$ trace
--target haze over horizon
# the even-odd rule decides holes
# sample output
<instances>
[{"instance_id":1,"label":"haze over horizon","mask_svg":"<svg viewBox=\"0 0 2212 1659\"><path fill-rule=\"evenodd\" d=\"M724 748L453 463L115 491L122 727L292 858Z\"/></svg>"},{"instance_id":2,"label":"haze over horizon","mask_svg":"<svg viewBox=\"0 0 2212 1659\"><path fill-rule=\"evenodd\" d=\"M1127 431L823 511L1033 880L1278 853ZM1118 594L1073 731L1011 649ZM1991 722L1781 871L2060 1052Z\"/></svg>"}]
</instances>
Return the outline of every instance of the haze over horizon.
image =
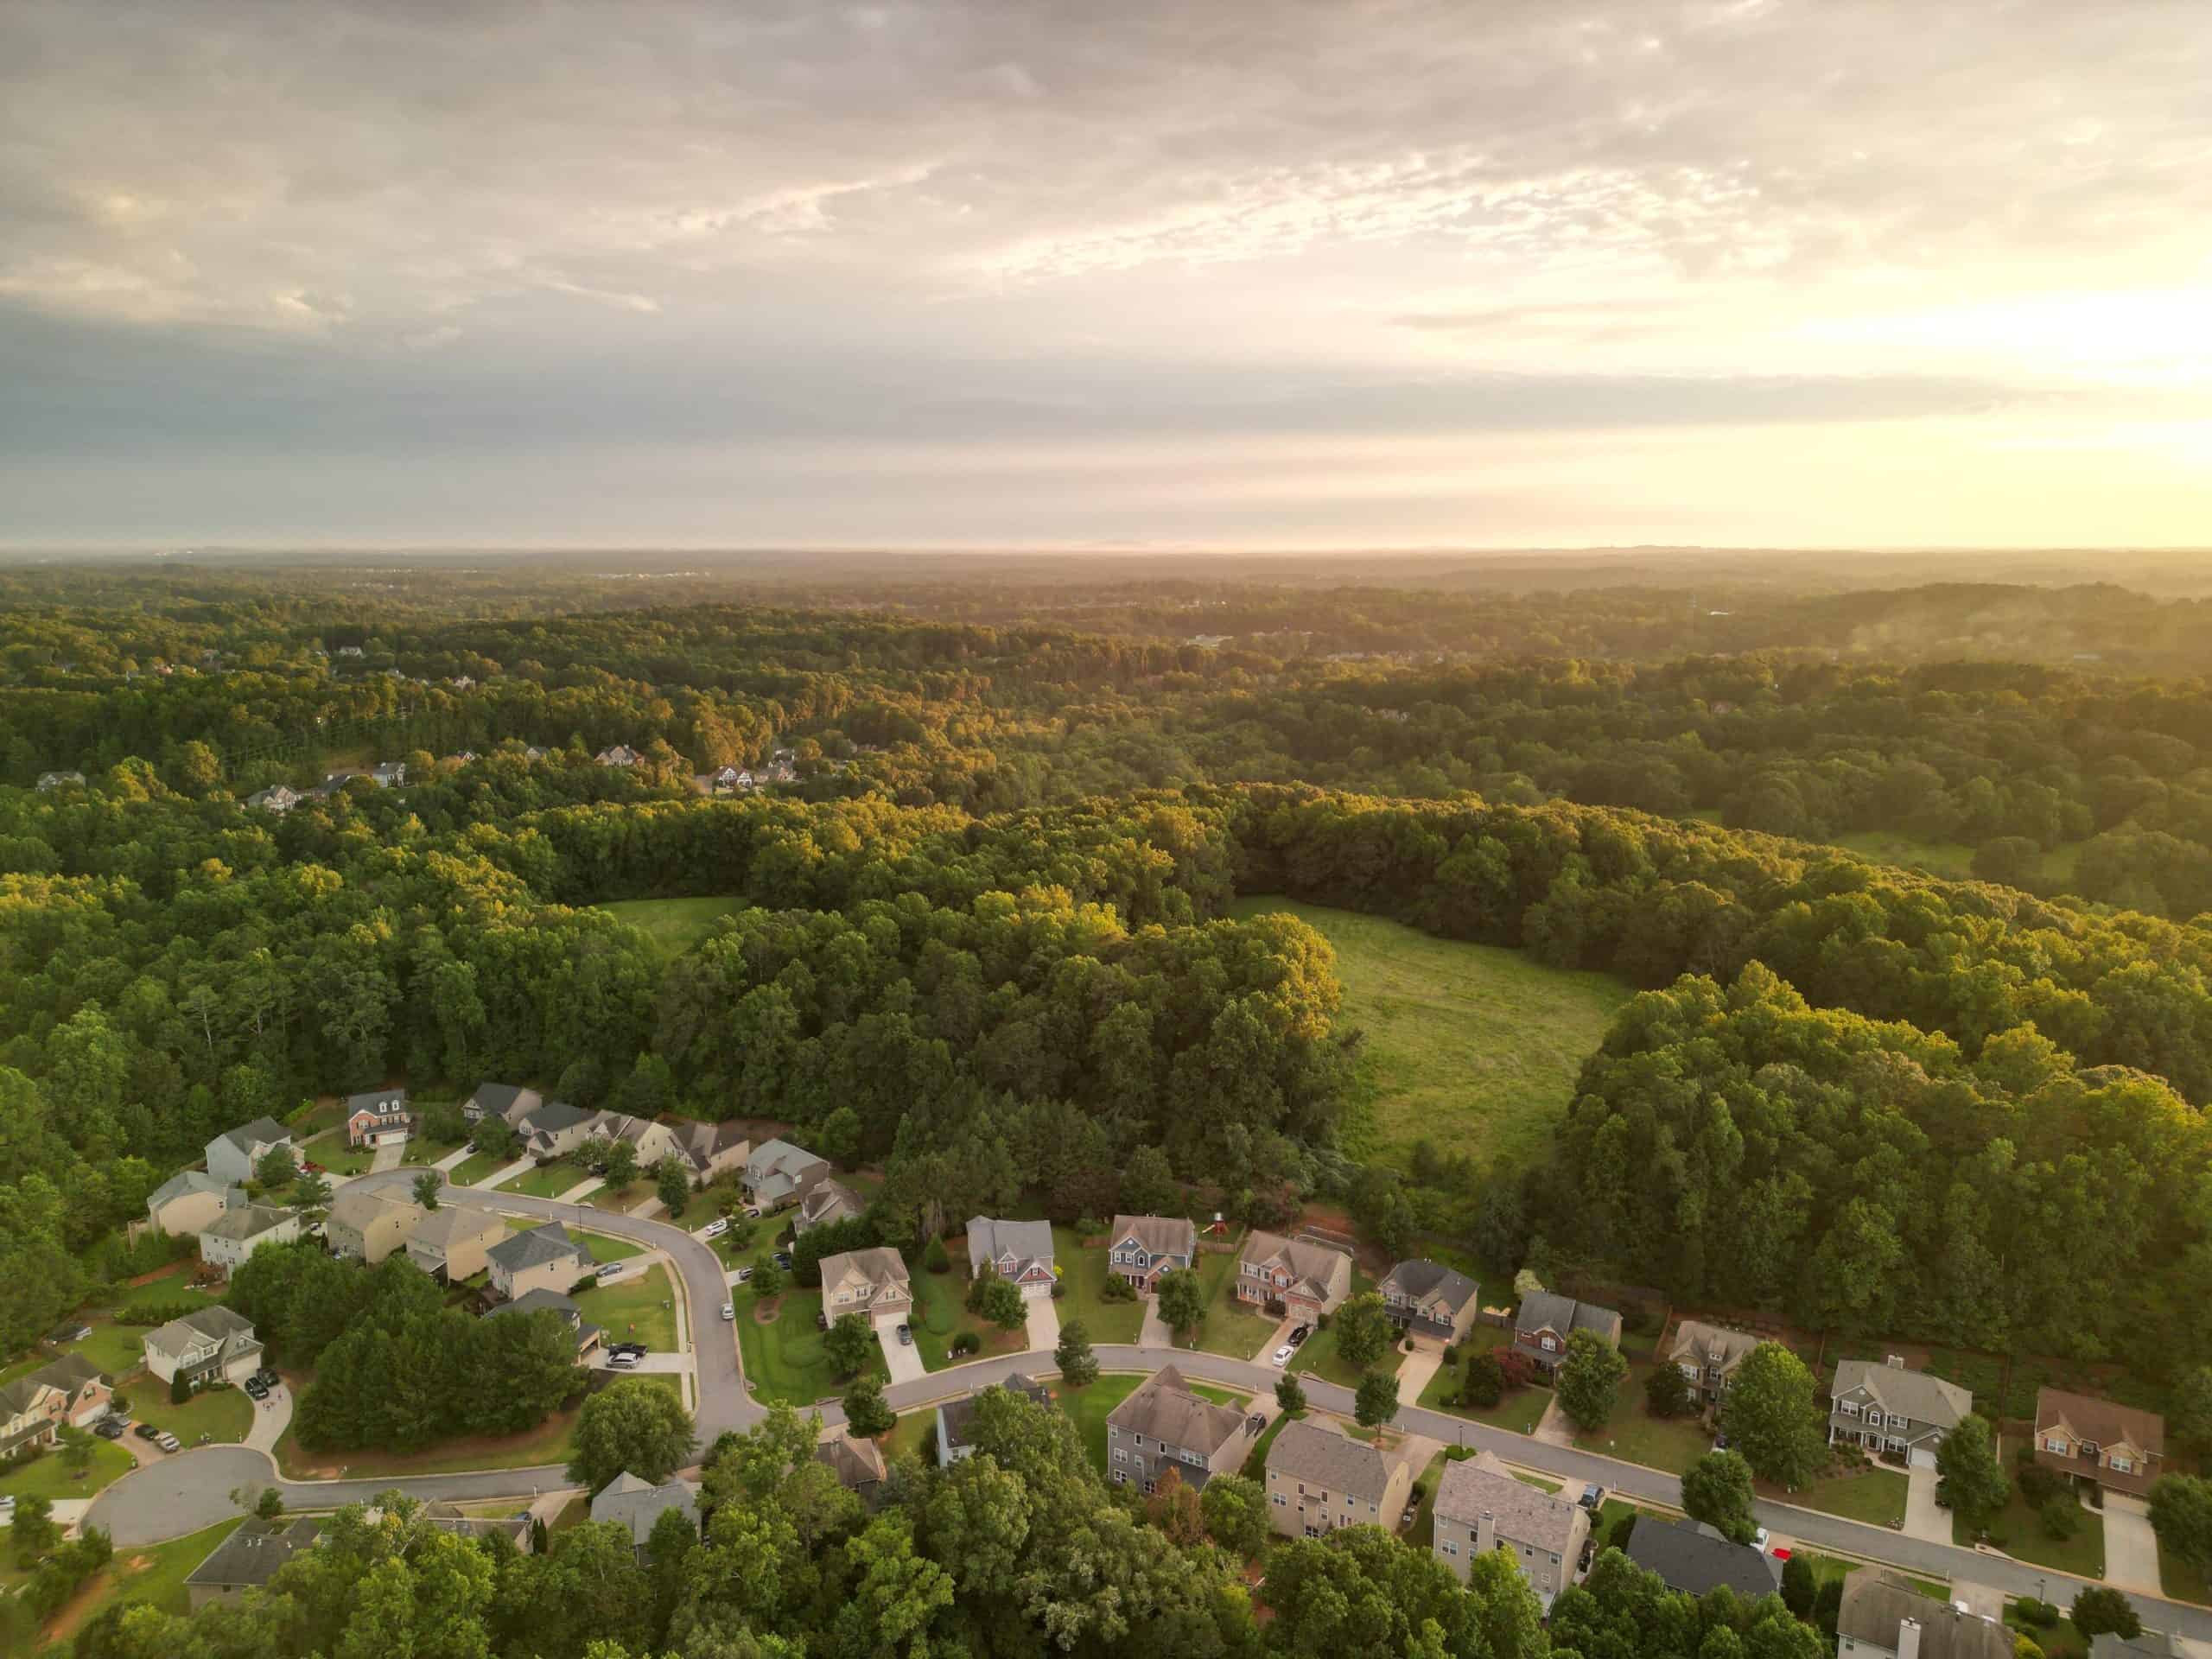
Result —
<instances>
[{"instance_id":1,"label":"haze over horizon","mask_svg":"<svg viewBox=\"0 0 2212 1659\"><path fill-rule=\"evenodd\" d=\"M760 3L429 7L211 0L200 5L16 6L0 28L0 541L20 545L242 543L934 548L2185 547L2212 538L2212 13L2145 0L1928 9L1893 0L1645 4L1220 4Z\"/></svg>"}]
</instances>

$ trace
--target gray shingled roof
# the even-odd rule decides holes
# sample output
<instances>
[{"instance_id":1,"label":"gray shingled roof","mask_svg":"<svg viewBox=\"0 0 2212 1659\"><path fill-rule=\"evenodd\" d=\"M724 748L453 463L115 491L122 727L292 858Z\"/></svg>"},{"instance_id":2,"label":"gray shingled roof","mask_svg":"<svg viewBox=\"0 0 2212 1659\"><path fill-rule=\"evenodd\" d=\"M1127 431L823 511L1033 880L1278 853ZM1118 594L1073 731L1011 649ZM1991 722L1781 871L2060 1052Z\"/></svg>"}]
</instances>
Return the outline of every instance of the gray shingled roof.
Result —
<instances>
[{"instance_id":1,"label":"gray shingled roof","mask_svg":"<svg viewBox=\"0 0 2212 1659\"><path fill-rule=\"evenodd\" d=\"M1558 1332L1563 1338L1579 1329L1588 1329L1617 1343L1623 1321L1617 1311L1544 1291L1535 1291L1524 1297L1515 1325L1517 1332L1529 1334L1547 1328Z\"/></svg>"},{"instance_id":2,"label":"gray shingled roof","mask_svg":"<svg viewBox=\"0 0 2212 1659\"><path fill-rule=\"evenodd\" d=\"M1108 1238L1109 1249L1132 1237L1150 1255L1192 1255L1195 1249L1195 1226L1187 1217L1116 1215Z\"/></svg>"},{"instance_id":3,"label":"gray shingled roof","mask_svg":"<svg viewBox=\"0 0 2212 1659\"><path fill-rule=\"evenodd\" d=\"M1884 1410L1947 1428L1954 1426L1972 1411L1973 1395L1968 1389L1925 1373L1867 1360L1839 1361L1831 1389L1832 1400L1862 1386Z\"/></svg>"},{"instance_id":4,"label":"gray shingled roof","mask_svg":"<svg viewBox=\"0 0 2212 1659\"><path fill-rule=\"evenodd\" d=\"M1711 1527L1689 1521L1666 1522L1648 1515L1641 1519L1630 1536L1627 1554L1637 1565L1657 1574L1671 1588L1700 1597L1724 1583L1748 1599L1777 1592L1780 1585L1781 1564L1750 1546L1732 1543Z\"/></svg>"},{"instance_id":5,"label":"gray shingled roof","mask_svg":"<svg viewBox=\"0 0 2212 1659\"><path fill-rule=\"evenodd\" d=\"M266 1116L227 1131L220 1137L241 1151L247 1151L257 1142L268 1145L287 1141L290 1138L289 1131Z\"/></svg>"},{"instance_id":6,"label":"gray shingled roof","mask_svg":"<svg viewBox=\"0 0 2212 1659\"><path fill-rule=\"evenodd\" d=\"M589 1516L594 1522L611 1522L626 1526L636 1547L642 1548L648 1542L655 1523L663 1513L673 1508L687 1515L696 1528L698 1486L693 1483L677 1478L658 1487L625 1471L591 1500Z\"/></svg>"},{"instance_id":7,"label":"gray shingled roof","mask_svg":"<svg viewBox=\"0 0 2212 1659\"><path fill-rule=\"evenodd\" d=\"M1109 1426L1152 1437L1167 1446L1196 1451L1208 1458L1243 1429L1247 1414L1238 1408L1217 1404L1195 1395L1178 1370L1172 1365L1161 1369L1112 1410L1108 1418Z\"/></svg>"},{"instance_id":8,"label":"gray shingled roof","mask_svg":"<svg viewBox=\"0 0 2212 1659\"><path fill-rule=\"evenodd\" d=\"M297 1218L295 1213L288 1209L256 1204L229 1208L202 1230L201 1236L242 1242L251 1239Z\"/></svg>"},{"instance_id":9,"label":"gray shingled roof","mask_svg":"<svg viewBox=\"0 0 2212 1659\"><path fill-rule=\"evenodd\" d=\"M562 1224L554 1222L516 1234L489 1248L486 1257L511 1273L572 1257L581 1265L594 1265L594 1259L582 1243L569 1236Z\"/></svg>"},{"instance_id":10,"label":"gray shingled roof","mask_svg":"<svg viewBox=\"0 0 2212 1659\"><path fill-rule=\"evenodd\" d=\"M1514 1478L1495 1454L1484 1451L1473 1459L1447 1462L1439 1481L1433 1513L1478 1530L1482 1516L1489 1514L1500 1537L1563 1555L1573 1541L1578 1505Z\"/></svg>"},{"instance_id":11,"label":"gray shingled roof","mask_svg":"<svg viewBox=\"0 0 2212 1659\"><path fill-rule=\"evenodd\" d=\"M1372 1502L1379 1502L1387 1491L1393 1465L1376 1447L1357 1442L1333 1430L1302 1420L1290 1421L1281 1429L1267 1459L1267 1471Z\"/></svg>"},{"instance_id":12,"label":"gray shingled roof","mask_svg":"<svg viewBox=\"0 0 2212 1659\"><path fill-rule=\"evenodd\" d=\"M1002 1220L976 1216L968 1222L967 1235L970 1263L994 1262L1010 1251L1018 1271L1032 1262L1051 1262L1055 1251L1049 1223L1039 1220Z\"/></svg>"},{"instance_id":13,"label":"gray shingled roof","mask_svg":"<svg viewBox=\"0 0 2212 1659\"><path fill-rule=\"evenodd\" d=\"M1465 1274L1425 1258L1398 1262L1379 1287L1386 1294L1394 1288L1408 1300L1423 1300L1440 1295L1456 1315L1475 1300L1478 1293L1478 1283Z\"/></svg>"},{"instance_id":14,"label":"gray shingled roof","mask_svg":"<svg viewBox=\"0 0 2212 1659\"><path fill-rule=\"evenodd\" d=\"M598 1116L596 1111L563 1102L551 1101L537 1107L523 1121L522 1127L529 1133L557 1133Z\"/></svg>"},{"instance_id":15,"label":"gray shingled roof","mask_svg":"<svg viewBox=\"0 0 2212 1659\"><path fill-rule=\"evenodd\" d=\"M1872 1568L1853 1573L1846 1580L1837 1617L1838 1635L1897 1651L1901 1623L1909 1618L1920 1625L1919 1659L2010 1659L2014 1649L2012 1636L2001 1624L1959 1611L1950 1603L1918 1593L1900 1577L1885 1569Z\"/></svg>"},{"instance_id":16,"label":"gray shingled roof","mask_svg":"<svg viewBox=\"0 0 2212 1659\"><path fill-rule=\"evenodd\" d=\"M149 1198L149 1205L156 1210L180 1196L188 1193L207 1193L227 1194L235 1190L232 1185L201 1170L189 1169L177 1173L153 1191Z\"/></svg>"}]
</instances>

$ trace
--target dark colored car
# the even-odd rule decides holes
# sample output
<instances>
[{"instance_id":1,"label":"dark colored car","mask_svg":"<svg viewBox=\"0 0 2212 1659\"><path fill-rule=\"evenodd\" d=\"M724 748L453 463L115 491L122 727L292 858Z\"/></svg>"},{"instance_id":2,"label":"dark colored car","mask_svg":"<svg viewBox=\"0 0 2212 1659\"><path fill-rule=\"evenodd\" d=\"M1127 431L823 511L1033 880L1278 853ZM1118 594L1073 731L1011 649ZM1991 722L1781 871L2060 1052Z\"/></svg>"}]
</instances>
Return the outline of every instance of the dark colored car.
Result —
<instances>
[{"instance_id":1,"label":"dark colored car","mask_svg":"<svg viewBox=\"0 0 2212 1659\"><path fill-rule=\"evenodd\" d=\"M270 1391L266 1385L260 1382L257 1377L249 1377L243 1385L244 1389L251 1398L258 1401L265 1399Z\"/></svg>"},{"instance_id":2,"label":"dark colored car","mask_svg":"<svg viewBox=\"0 0 2212 1659\"><path fill-rule=\"evenodd\" d=\"M1287 1340L1294 1348L1300 1345L1311 1336L1311 1328L1309 1325L1301 1324L1292 1330L1288 1334Z\"/></svg>"},{"instance_id":3,"label":"dark colored car","mask_svg":"<svg viewBox=\"0 0 2212 1659\"><path fill-rule=\"evenodd\" d=\"M149 1423L140 1423L136 1427L135 1433L139 1438L150 1441L155 1440L162 1431Z\"/></svg>"},{"instance_id":4,"label":"dark colored car","mask_svg":"<svg viewBox=\"0 0 2212 1659\"><path fill-rule=\"evenodd\" d=\"M608 1351L612 1353L626 1355L639 1358L650 1351L646 1344L632 1340L613 1344Z\"/></svg>"},{"instance_id":5,"label":"dark colored car","mask_svg":"<svg viewBox=\"0 0 2212 1659\"><path fill-rule=\"evenodd\" d=\"M263 1384L264 1388L273 1389L278 1385L281 1380L278 1375L272 1370L264 1368L254 1373L254 1379Z\"/></svg>"},{"instance_id":6,"label":"dark colored car","mask_svg":"<svg viewBox=\"0 0 2212 1659\"><path fill-rule=\"evenodd\" d=\"M111 1421L102 1421L94 1426L93 1433L101 1438L111 1440L121 1440L125 1433L124 1426Z\"/></svg>"},{"instance_id":7,"label":"dark colored car","mask_svg":"<svg viewBox=\"0 0 2212 1659\"><path fill-rule=\"evenodd\" d=\"M1588 1483L1584 1488L1580 1499L1580 1505L1593 1514L1601 1507L1605 1497L1605 1489L1595 1483Z\"/></svg>"},{"instance_id":8,"label":"dark colored car","mask_svg":"<svg viewBox=\"0 0 2212 1659\"><path fill-rule=\"evenodd\" d=\"M779 1250L772 1253L772 1260L779 1269L790 1271L793 1265L793 1259L788 1252Z\"/></svg>"}]
</instances>

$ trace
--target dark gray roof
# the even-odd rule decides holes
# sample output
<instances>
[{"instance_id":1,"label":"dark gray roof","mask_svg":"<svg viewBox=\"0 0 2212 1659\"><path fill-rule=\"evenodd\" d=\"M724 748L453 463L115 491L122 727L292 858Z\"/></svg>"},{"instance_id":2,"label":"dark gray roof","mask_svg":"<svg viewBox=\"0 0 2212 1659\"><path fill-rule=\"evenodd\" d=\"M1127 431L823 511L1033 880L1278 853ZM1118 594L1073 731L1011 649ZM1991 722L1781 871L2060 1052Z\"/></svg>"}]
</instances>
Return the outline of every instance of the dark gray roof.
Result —
<instances>
[{"instance_id":1,"label":"dark gray roof","mask_svg":"<svg viewBox=\"0 0 2212 1659\"><path fill-rule=\"evenodd\" d=\"M504 1116L524 1094L536 1092L519 1086L494 1083L480 1084L470 1097L470 1102L484 1111L491 1114Z\"/></svg>"},{"instance_id":2,"label":"dark gray roof","mask_svg":"<svg viewBox=\"0 0 2212 1659\"><path fill-rule=\"evenodd\" d=\"M346 1097L346 1110L348 1116L363 1110L391 1111L404 1111L408 1102L408 1090L403 1086L355 1094Z\"/></svg>"},{"instance_id":3,"label":"dark gray roof","mask_svg":"<svg viewBox=\"0 0 2212 1659\"><path fill-rule=\"evenodd\" d=\"M1409 1300L1425 1300L1439 1295L1456 1313L1465 1309L1478 1294L1478 1283L1465 1274L1425 1258L1398 1262L1379 1287L1386 1293L1394 1288Z\"/></svg>"},{"instance_id":4,"label":"dark gray roof","mask_svg":"<svg viewBox=\"0 0 2212 1659\"><path fill-rule=\"evenodd\" d=\"M298 1550L313 1546L322 1522L310 1518L300 1518L272 1534L251 1520L234 1532L186 1578L188 1586L227 1588L264 1586Z\"/></svg>"},{"instance_id":5,"label":"dark gray roof","mask_svg":"<svg viewBox=\"0 0 2212 1659\"><path fill-rule=\"evenodd\" d=\"M511 1236L489 1248L486 1258L511 1272L574 1256L580 1265L592 1265L594 1260L582 1243L569 1236L561 1223L550 1223Z\"/></svg>"},{"instance_id":6,"label":"dark gray roof","mask_svg":"<svg viewBox=\"0 0 2212 1659\"><path fill-rule=\"evenodd\" d=\"M2171 1634L2146 1631L2136 1638L2127 1639L2111 1632L2101 1632L2093 1639L2089 1651L2091 1659L2177 1659L2182 1649Z\"/></svg>"},{"instance_id":7,"label":"dark gray roof","mask_svg":"<svg viewBox=\"0 0 2212 1659\"><path fill-rule=\"evenodd\" d=\"M1393 1463L1374 1446L1354 1441L1339 1433L1301 1419L1283 1425L1265 1461L1268 1471L1377 1503L1388 1491Z\"/></svg>"},{"instance_id":8,"label":"dark gray roof","mask_svg":"<svg viewBox=\"0 0 2212 1659\"><path fill-rule=\"evenodd\" d=\"M524 1125L531 1132L556 1133L597 1116L596 1111L563 1102L551 1100L533 1109L524 1121Z\"/></svg>"},{"instance_id":9,"label":"dark gray roof","mask_svg":"<svg viewBox=\"0 0 2212 1659\"><path fill-rule=\"evenodd\" d=\"M626 1471L593 1498L588 1510L593 1522L611 1522L626 1526L637 1548L643 1548L649 1541L656 1522L663 1513L673 1508L685 1514L696 1529L698 1484L677 1478L658 1487Z\"/></svg>"},{"instance_id":10,"label":"dark gray roof","mask_svg":"<svg viewBox=\"0 0 2212 1659\"><path fill-rule=\"evenodd\" d=\"M1960 1611L1950 1603L1925 1596L1912 1588L1904 1579L1885 1569L1871 1568L1852 1573L1846 1580L1837 1617L1838 1634L1896 1652L1902 1623L1909 1618L1920 1627L1920 1659L2010 1659L2014 1648L2011 1633L1999 1623Z\"/></svg>"},{"instance_id":11,"label":"dark gray roof","mask_svg":"<svg viewBox=\"0 0 2212 1659\"><path fill-rule=\"evenodd\" d=\"M996 1262L1001 1256L1011 1254L1018 1272L1032 1262L1052 1262L1055 1252L1049 1223L1040 1220L1003 1220L978 1216L969 1220L967 1232L970 1264L986 1261Z\"/></svg>"},{"instance_id":12,"label":"dark gray roof","mask_svg":"<svg viewBox=\"0 0 2212 1659\"><path fill-rule=\"evenodd\" d=\"M1711 1527L1686 1520L1669 1522L1648 1515L1640 1519L1630 1538L1627 1554L1637 1565L1657 1574L1669 1587L1699 1597L1724 1584L1746 1598L1754 1598L1778 1592L1781 1565L1751 1546L1734 1544Z\"/></svg>"},{"instance_id":13,"label":"dark gray roof","mask_svg":"<svg viewBox=\"0 0 2212 1659\"><path fill-rule=\"evenodd\" d=\"M486 1318L512 1313L526 1313L542 1311L551 1311L562 1313L573 1323L582 1320L581 1306L571 1298L547 1288L541 1287L526 1292L524 1295L494 1307L487 1312Z\"/></svg>"},{"instance_id":14,"label":"dark gray roof","mask_svg":"<svg viewBox=\"0 0 2212 1659\"><path fill-rule=\"evenodd\" d=\"M227 1131L220 1137L243 1152L255 1144L271 1145L290 1140L290 1132L268 1116L262 1116Z\"/></svg>"},{"instance_id":15,"label":"dark gray roof","mask_svg":"<svg viewBox=\"0 0 2212 1659\"><path fill-rule=\"evenodd\" d=\"M1535 1291L1524 1297L1516 1323L1516 1331L1527 1334L1548 1328L1560 1332L1563 1338L1577 1329L1589 1329L1617 1344L1622 1325L1621 1315L1616 1311L1546 1291Z\"/></svg>"},{"instance_id":16,"label":"dark gray roof","mask_svg":"<svg viewBox=\"0 0 2212 1659\"><path fill-rule=\"evenodd\" d=\"M1132 1239L1150 1255L1193 1255L1195 1248L1195 1226L1189 1218L1151 1216L1116 1215L1107 1242L1109 1249Z\"/></svg>"},{"instance_id":17,"label":"dark gray roof","mask_svg":"<svg viewBox=\"0 0 2212 1659\"><path fill-rule=\"evenodd\" d=\"M1195 1451L1210 1459L1219 1448L1244 1430L1247 1414L1241 1408L1213 1402L1195 1395L1179 1372L1172 1365L1161 1369L1112 1410L1107 1421L1114 1427L1150 1436L1166 1446Z\"/></svg>"}]
</instances>

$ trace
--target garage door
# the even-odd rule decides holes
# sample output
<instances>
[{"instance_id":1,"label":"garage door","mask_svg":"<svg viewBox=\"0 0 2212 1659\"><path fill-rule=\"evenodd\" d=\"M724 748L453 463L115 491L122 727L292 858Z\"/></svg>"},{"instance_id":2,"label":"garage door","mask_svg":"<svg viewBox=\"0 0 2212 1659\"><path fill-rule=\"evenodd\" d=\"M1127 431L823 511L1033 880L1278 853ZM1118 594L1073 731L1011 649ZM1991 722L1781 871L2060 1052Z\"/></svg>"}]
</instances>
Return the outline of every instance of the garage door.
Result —
<instances>
[{"instance_id":1,"label":"garage door","mask_svg":"<svg viewBox=\"0 0 2212 1659\"><path fill-rule=\"evenodd\" d=\"M1926 1448L1915 1448L1910 1453L1910 1465L1916 1468L1932 1469L1936 1466L1936 1459L1933 1451Z\"/></svg>"},{"instance_id":2,"label":"garage door","mask_svg":"<svg viewBox=\"0 0 2212 1659\"><path fill-rule=\"evenodd\" d=\"M1020 1287L1025 1297L1033 1300L1049 1296L1052 1287L1050 1282L1028 1282L1023 1284Z\"/></svg>"}]
</instances>

